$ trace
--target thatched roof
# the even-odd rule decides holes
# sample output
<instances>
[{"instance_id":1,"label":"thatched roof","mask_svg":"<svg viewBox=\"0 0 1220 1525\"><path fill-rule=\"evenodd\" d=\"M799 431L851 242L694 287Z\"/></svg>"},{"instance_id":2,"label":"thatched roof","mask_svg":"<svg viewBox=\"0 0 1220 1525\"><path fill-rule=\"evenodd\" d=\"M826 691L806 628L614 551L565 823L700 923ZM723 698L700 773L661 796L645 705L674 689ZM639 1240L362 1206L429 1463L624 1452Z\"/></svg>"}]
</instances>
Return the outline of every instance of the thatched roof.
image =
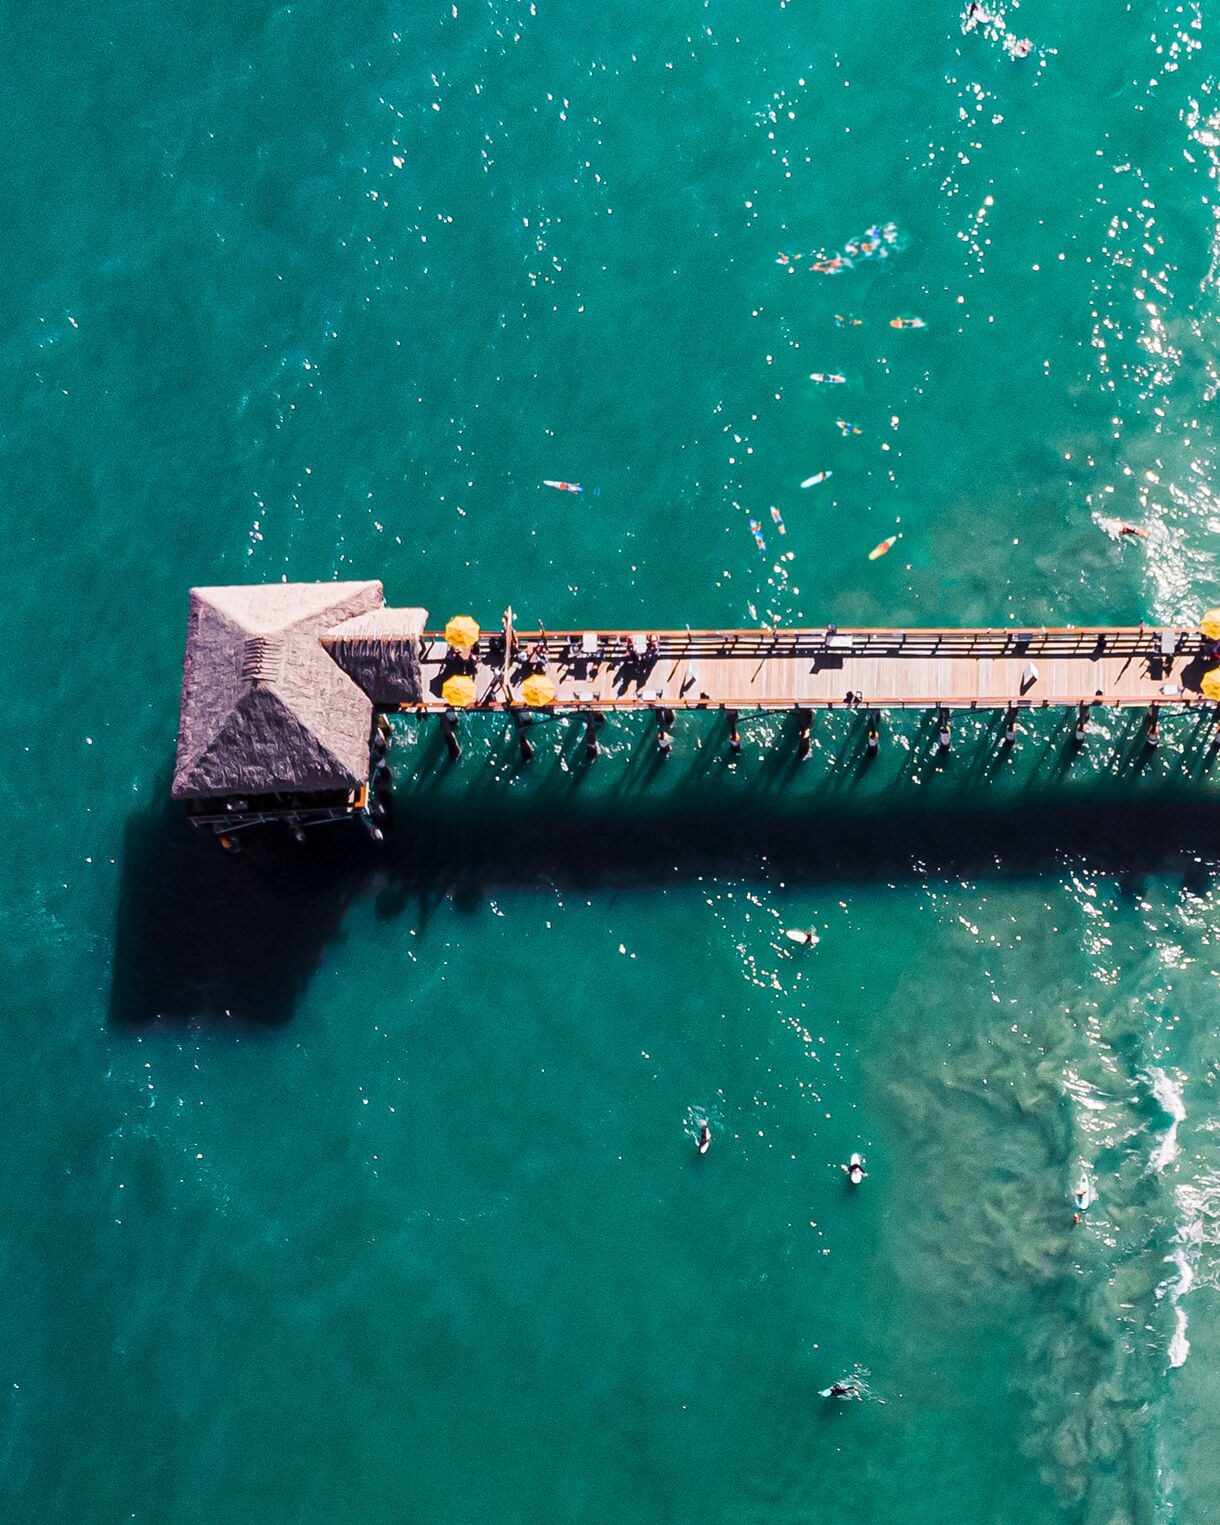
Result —
<instances>
[{"instance_id":1,"label":"thatched roof","mask_svg":"<svg viewBox=\"0 0 1220 1525\"><path fill-rule=\"evenodd\" d=\"M356 789L367 781L372 713L372 700L329 656L319 637L337 625L380 608L385 601L380 581L199 588L191 590L177 757L172 792L176 798L195 799L235 795Z\"/></svg>"},{"instance_id":2,"label":"thatched roof","mask_svg":"<svg viewBox=\"0 0 1220 1525\"><path fill-rule=\"evenodd\" d=\"M388 707L405 703L419 703L422 697L422 677L420 665L420 642L427 611L419 607L400 609L383 607L347 620L328 631L322 638L322 643L332 659L356 682L376 705Z\"/></svg>"}]
</instances>

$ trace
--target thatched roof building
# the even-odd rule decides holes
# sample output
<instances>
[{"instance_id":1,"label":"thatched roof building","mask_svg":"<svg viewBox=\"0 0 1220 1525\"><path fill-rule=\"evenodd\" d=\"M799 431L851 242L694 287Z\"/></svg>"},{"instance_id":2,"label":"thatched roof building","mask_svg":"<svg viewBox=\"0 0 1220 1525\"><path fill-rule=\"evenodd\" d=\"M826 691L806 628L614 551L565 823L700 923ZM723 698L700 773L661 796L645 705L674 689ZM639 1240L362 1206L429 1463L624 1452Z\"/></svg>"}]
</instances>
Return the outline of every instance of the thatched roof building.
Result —
<instances>
[{"instance_id":1,"label":"thatched roof building","mask_svg":"<svg viewBox=\"0 0 1220 1525\"><path fill-rule=\"evenodd\" d=\"M360 790L368 779L373 706L393 689L405 702L420 697L418 635L423 626L424 610L393 611L398 629L395 678L380 676L371 695L360 683L360 662L343 659L366 638L357 623L355 643L343 640L345 625L386 611L380 581L359 582L198 588L191 591L177 755L172 791L176 799L201 800L248 795L317 794Z\"/></svg>"},{"instance_id":2,"label":"thatched roof building","mask_svg":"<svg viewBox=\"0 0 1220 1525\"><path fill-rule=\"evenodd\" d=\"M322 645L336 664L354 680L378 707L393 707L406 703L418 703L423 695L419 653L426 612L423 608L381 608L349 619L322 637Z\"/></svg>"}]
</instances>

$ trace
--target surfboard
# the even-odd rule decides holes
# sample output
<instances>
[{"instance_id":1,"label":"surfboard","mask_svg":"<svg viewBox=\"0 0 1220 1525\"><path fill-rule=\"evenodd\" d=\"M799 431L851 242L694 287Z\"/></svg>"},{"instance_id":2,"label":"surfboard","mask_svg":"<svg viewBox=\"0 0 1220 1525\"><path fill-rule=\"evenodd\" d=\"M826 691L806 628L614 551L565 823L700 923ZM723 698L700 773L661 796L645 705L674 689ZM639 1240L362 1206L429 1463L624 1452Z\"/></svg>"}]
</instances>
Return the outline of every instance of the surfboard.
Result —
<instances>
[{"instance_id":1,"label":"surfboard","mask_svg":"<svg viewBox=\"0 0 1220 1525\"><path fill-rule=\"evenodd\" d=\"M887 554L900 537L898 533L882 541L869 552L868 559L871 561L876 560Z\"/></svg>"}]
</instances>

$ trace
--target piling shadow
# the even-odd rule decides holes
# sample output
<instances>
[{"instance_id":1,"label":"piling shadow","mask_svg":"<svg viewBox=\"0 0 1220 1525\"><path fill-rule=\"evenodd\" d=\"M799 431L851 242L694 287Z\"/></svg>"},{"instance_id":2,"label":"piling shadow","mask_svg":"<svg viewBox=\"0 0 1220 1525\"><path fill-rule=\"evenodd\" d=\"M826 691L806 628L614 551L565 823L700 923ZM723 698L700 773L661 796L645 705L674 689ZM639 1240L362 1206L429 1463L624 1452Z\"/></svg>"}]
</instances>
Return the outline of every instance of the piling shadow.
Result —
<instances>
[{"instance_id":1,"label":"piling shadow","mask_svg":"<svg viewBox=\"0 0 1220 1525\"><path fill-rule=\"evenodd\" d=\"M424 941L432 913L444 902L472 911L503 891L646 889L711 875L749 879L764 874L786 883L916 882L943 875L977 879L1032 876L1073 861L1112 875L1176 877L1198 894L1220 870L1220 803L1188 796L975 808L959 804L933 809L905 806L846 811L809 804L778 812L759 799L659 809L617 793L597 804L568 810L558 831L546 805L501 811L404 789L396 796L394 825L381 845L349 822L319 829L301 846L276 828L252 834L238 856L222 852L209 832L194 830L172 805L133 816L124 846L109 1018L119 1028L211 1026L247 1031L287 1023L356 895L371 895L378 916L408 921Z\"/></svg>"}]
</instances>

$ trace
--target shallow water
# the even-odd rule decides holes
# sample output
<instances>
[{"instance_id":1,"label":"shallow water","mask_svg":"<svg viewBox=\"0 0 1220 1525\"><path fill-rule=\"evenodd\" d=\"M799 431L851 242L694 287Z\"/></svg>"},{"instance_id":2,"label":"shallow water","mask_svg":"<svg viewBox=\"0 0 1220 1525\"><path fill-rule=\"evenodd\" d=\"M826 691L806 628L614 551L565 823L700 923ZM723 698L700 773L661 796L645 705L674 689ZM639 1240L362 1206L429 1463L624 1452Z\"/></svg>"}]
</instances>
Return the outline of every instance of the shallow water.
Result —
<instances>
[{"instance_id":1,"label":"shallow water","mask_svg":"<svg viewBox=\"0 0 1220 1525\"><path fill-rule=\"evenodd\" d=\"M874 765L861 758L863 717L818 718L807 766L784 718L751 719L736 768L711 720L682 720L672 761L658 763L646 724L613 722L592 771L577 732L541 727L529 771L500 721L470 719L459 770L414 720L396 722L397 824L385 853L333 837L297 853L271 842L223 862L165 807L189 585L379 575L391 600L550 626L1190 621L1217 601L1213 467L1219 127L1212 28L1197 6L1008 5L1004 34L966 33L952 8L713 3L631 11L536 4L205 6L178 17L139 0L68 17L39 8L9 17L0 442L10 503L0 614L10 664L2 1063L6 1430L0 1480L12 1519L318 1522L931 1520L1201 1521L1217 1517L1220 1228L1214 765L1206 724L1172 715L1152 756L1136 716L1108 716L1077 755L1059 717L1034 717L1010 758L997 752L995 717L962 719L946 760L921 716L894 717ZM807 264L891 219L901 233L888 256L824 277ZM866 1402L822 1401L818 1390L857 1371ZM856 1149L870 1172L853 1192L839 1166ZM1105 533L1116 517L1148 528L1138 544ZM583 482L580 498L545 491L544 477ZM1029 35L1031 57L1010 59L1002 35Z\"/></svg>"}]
</instances>

